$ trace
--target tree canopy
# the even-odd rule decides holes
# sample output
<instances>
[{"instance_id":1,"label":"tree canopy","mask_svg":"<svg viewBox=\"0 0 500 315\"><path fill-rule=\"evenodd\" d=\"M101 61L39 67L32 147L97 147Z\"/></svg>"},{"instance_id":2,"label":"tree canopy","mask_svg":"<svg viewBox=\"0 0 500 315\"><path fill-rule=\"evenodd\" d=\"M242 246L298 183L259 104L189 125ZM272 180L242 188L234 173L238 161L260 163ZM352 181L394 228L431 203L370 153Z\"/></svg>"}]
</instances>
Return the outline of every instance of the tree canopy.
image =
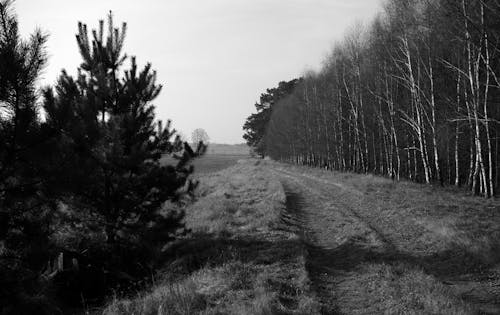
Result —
<instances>
[{"instance_id":1,"label":"tree canopy","mask_svg":"<svg viewBox=\"0 0 500 315\"><path fill-rule=\"evenodd\" d=\"M499 29L497 21L500 14L500 7L495 1L475 0L435 0L431 1L411 0L385 2L384 9L371 24L354 26L332 50L318 73L310 73L285 97L280 98L278 102L266 102L267 94L256 107L258 111L245 122L246 138L250 145L279 160L339 170L381 174L397 179L406 178L419 182L464 185L474 193L488 197L495 194L500 183L499 160L500 113L497 106L499 94Z\"/></svg>"},{"instance_id":2,"label":"tree canopy","mask_svg":"<svg viewBox=\"0 0 500 315\"><path fill-rule=\"evenodd\" d=\"M266 155L266 146L264 136L275 104L287 95L289 95L300 80L301 79L295 79L287 82L285 81L280 82L276 88L267 89L266 93L261 94L260 101L255 104L255 106L257 113L252 114L247 118L243 127L245 133L243 136L249 146L253 148L256 152L262 156Z\"/></svg>"},{"instance_id":3,"label":"tree canopy","mask_svg":"<svg viewBox=\"0 0 500 315\"><path fill-rule=\"evenodd\" d=\"M185 233L182 204L197 185L189 178L195 168L189 162L206 151L202 143L194 150L178 136L170 121L164 123L156 119L154 103L162 88L150 63L139 69L135 58L123 54L127 26L124 22L120 28L115 27L112 13L94 29L89 33L86 25L79 22L76 39L82 60L75 77L63 70L56 84L39 91L37 81L47 60L45 46L48 36L38 29L26 41L20 37L17 21L10 0L0 0L0 305L4 314L44 313L53 314L59 311L41 306L39 296L46 294L57 300L60 296L69 297L65 302L80 304L83 300L102 299L125 278L130 284L150 272L155 246L162 246ZM65 253L77 260L68 271L63 269L66 264L62 258L56 263L50 262ZM159 160L166 155L174 157L176 162L169 165Z\"/></svg>"}]
</instances>

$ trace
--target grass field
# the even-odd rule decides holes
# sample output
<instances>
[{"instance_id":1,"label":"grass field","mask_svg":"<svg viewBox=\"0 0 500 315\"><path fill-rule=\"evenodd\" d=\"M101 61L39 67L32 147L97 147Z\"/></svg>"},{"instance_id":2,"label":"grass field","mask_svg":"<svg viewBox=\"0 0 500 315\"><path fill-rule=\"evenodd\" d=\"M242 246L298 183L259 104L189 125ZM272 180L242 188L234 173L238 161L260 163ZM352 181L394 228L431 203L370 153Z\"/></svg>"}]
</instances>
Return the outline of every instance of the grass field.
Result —
<instances>
[{"instance_id":1,"label":"grass field","mask_svg":"<svg viewBox=\"0 0 500 315\"><path fill-rule=\"evenodd\" d=\"M200 181L196 201L186 209L186 225L193 233L164 249L165 263L154 288L129 299L117 300L110 304L104 314L367 314L500 314L500 203L497 199L486 200L469 196L459 191L404 182L368 175L336 172L286 165L270 161L247 159L240 155L207 155L195 162L195 175Z\"/></svg>"},{"instance_id":2,"label":"grass field","mask_svg":"<svg viewBox=\"0 0 500 315\"><path fill-rule=\"evenodd\" d=\"M163 270L158 273L156 286L132 298L113 301L103 313L108 315L129 314L143 315L150 314L164 315L169 314L249 314L318 314L318 308L310 289L305 263L305 246L297 234L291 229L289 224L283 224L286 197L280 182L262 166L261 161L251 160L236 161L235 157L218 158L207 156L200 167L204 173L200 179L200 185L197 191L197 201L186 208L186 226L193 231L191 235L164 248L165 261ZM225 170L212 172L221 168Z\"/></svg>"},{"instance_id":3,"label":"grass field","mask_svg":"<svg viewBox=\"0 0 500 315\"><path fill-rule=\"evenodd\" d=\"M227 168L236 165L239 160L249 158L249 156L240 154L236 155L228 154L206 154L201 157L194 160L193 163L195 170L195 176L216 172ZM162 163L167 164L175 164L177 161L170 157L162 157Z\"/></svg>"},{"instance_id":4,"label":"grass field","mask_svg":"<svg viewBox=\"0 0 500 315\"><path fill-rule=\"evenodd\" d=\"M219 171L232 166L236 164L239 160L243 159L248 158L248 155L238 155L216 154L208 154L194 161L195 173L205 174Z\"/></svg>"},{"instance_id":5,"label":"grass field","mask_svg":"<svg viewBox=\"0 0 500 315\"><path fill-rule=\"evenodd\" d=\"M293 192L294 198L290 205L304 217L305 227L308 231L310 245L307 263L310 277L325 314L454 314L500 314L500 200L473 197L459 190L415 184L410 182L398 182L385 178L370 175L334 172L269 162L271 168L278 172L287 192Z\"/></svg>"}]
</instances>

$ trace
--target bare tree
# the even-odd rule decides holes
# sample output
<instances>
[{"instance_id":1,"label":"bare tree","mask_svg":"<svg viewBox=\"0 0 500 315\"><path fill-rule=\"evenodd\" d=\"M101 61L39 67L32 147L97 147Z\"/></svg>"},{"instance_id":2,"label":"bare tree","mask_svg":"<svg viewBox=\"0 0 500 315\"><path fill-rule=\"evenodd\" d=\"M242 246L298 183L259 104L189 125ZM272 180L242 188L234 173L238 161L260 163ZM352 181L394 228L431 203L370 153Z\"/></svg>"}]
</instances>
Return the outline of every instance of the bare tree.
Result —
<instances>
[{"instance_id":1,"label":"bare tree","mask_svg":"<svg viewBox=\"0 0 500 315\"><path fill-rule=\"evenodd\" d=\"M207 133L204 129L200 128L198 128L193 131L191 136L191 140L193 144L197 144L201 142L205 143L203 144L208 144L210 139Z\"/></svg>"},{"instance_id":2,"label":"bare tree","mask_svg":"<svg viewBox=\"0 0 500 315\"><path fill-rule=\"evenodd\" d=\"M489 197L494 195L499 184L500 110L495 102L500 98L499 64L500 60L500 31L497 21L500 16L500 5L484 0L386 0L385 12L376 19L369 29L354 28L339 44L335 45L318 73L309 72L290 95L275 104L266 131L266 145L272 158L295 163L347 171L378 173L396 179L404 178L425 183L437 182L458 185L465 182L474 193Z\"/></svg>"}]
</instances>

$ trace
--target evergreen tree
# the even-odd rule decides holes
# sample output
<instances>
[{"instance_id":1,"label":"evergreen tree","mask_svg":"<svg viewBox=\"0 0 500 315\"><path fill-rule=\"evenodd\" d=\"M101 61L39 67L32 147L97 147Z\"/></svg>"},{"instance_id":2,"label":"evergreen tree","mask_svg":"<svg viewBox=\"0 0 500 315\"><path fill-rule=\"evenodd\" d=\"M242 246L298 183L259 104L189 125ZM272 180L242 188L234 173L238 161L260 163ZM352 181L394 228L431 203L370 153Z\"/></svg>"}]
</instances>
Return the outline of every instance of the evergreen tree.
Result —
<instances>
[{"instance_id":1,"label":"evergreen tree","mask_svg":"<svg viewBox=\"0 0 500 315\"><path fill-rule=\"evenodd\" d=\"M108 37L104 38L104 21L100 21L98 29L92 31L92 41L89 38L86 25L79 23L76 38L83 61L75 79L63 71L54 90L48 89L44 91L45 100L44 105L47 115L47 125L58 133L59 156L58 183L71 199L78 202L97 216L104 226L108 244L113 244L121 240L138 240L151 225L161 225L168 236L181 226L182 215L176 214L161 216L159 212L167 200L178 200L185 186L188 191L194 187L188 178L194 169L188 166L190 159L203 153L205 147L201 144L194 153L187 143L182 143L171 127L170 121L166 124L155 120L154 107L151 103L160 93L162 86L156 83L156 73L149 64L139 71L135 57L131 58L130 67L120 75L120 71L128 57L122 51L127 28L125 22L120 29L114 27L111 11L108 17ZM165 154L171 154L183 152L177 166L162 165L159 160Z\"/></svg>"},{"instance_id":2,"label":"evergreen tree","mask_svg":"<svg viewBox=\"0 0 500 315\"><path fill-rule=\"evenodd\" d=\"M26 40L20 37L17 19L12 8L12 0L0 0L0 314L12 314L43 313L35 296L40 289L38 278L39 272L48 257L51 205L51 197L47 189L48 183L45 143L51 137L40 124L36 84L47 61L45 45L48 36L38 29Z\"/></svg>"},{"instance_id":3,"label":"evergreen tree","mask_svg":"<svg viewBox=\"0 0 500 315\"><path fill-rule=\"evenodd\" d=\"M45 44L48 37L39 30L35 31L27 41L20 38L17 20L11 9L12 1L0 1L0 138L0 210L12 206L19 200L25 199L27 194L39 182L37 169L38 163L33 162L37 156L35 152L39 147L41 129L38 114L38 107L36 101L36 82L46 62Z\"/></svg>"},{"instance_id":4,"label":"evergreen tree","mask_svg":"<svg viewBox=\"0 0 500 315\"><path fill-rule=\"evenodd\" d=\"M245 133L243 137L247 142L247 144L263 157L266 155L265 141L264 138L268 124L270 120L273 109L273 105L286 96L292 93L297 83L300 82L300 79L295 79L288 82L284 81L280 82L277 88L267 89L266 93L262 94L261 93L260 102L255 104L258 113L251 114L247 119L243 127Z\"/></svg>"}]
</instances>

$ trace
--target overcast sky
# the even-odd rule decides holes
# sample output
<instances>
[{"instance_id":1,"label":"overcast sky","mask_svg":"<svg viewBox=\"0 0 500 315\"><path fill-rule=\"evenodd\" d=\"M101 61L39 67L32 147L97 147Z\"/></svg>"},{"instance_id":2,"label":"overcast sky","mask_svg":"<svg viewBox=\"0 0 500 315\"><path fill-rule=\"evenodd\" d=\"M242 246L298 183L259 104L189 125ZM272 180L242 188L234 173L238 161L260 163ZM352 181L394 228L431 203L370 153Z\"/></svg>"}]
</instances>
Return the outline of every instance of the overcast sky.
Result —
<instances>
[{"instance_id":1,"label":"overcast sky","mask_svg":"<svg viewBox=\"0 0 500 315\"><path fill-rule=\"evenodd\" d=\"M342 38L345 30L358 21L369 21L380 8L380 0L139 0L17 0L14 5L19 18L21 33L27 36L37 25L50 34L48 48L50 57L48 66L44 74L44 83L52 85L63 67L73 74L81 61L75 39L78 21L86 23L90 29L97 27L99 19L105 18L109 10L113 10L117 26L123 21L128 22L128 33L124 50L129 55L136 55L139 63L151 62L158 73L158 79L165 87L155 102L159 119L172 119L174 127L188 137L195 128L205 128L213 143L244 143L242 126L246 117L254 111L254 104L265 89L276 86L279 81L290 80L299 76L306 70L317 69L335 41Z\"/></svg>"}]
</instances>

